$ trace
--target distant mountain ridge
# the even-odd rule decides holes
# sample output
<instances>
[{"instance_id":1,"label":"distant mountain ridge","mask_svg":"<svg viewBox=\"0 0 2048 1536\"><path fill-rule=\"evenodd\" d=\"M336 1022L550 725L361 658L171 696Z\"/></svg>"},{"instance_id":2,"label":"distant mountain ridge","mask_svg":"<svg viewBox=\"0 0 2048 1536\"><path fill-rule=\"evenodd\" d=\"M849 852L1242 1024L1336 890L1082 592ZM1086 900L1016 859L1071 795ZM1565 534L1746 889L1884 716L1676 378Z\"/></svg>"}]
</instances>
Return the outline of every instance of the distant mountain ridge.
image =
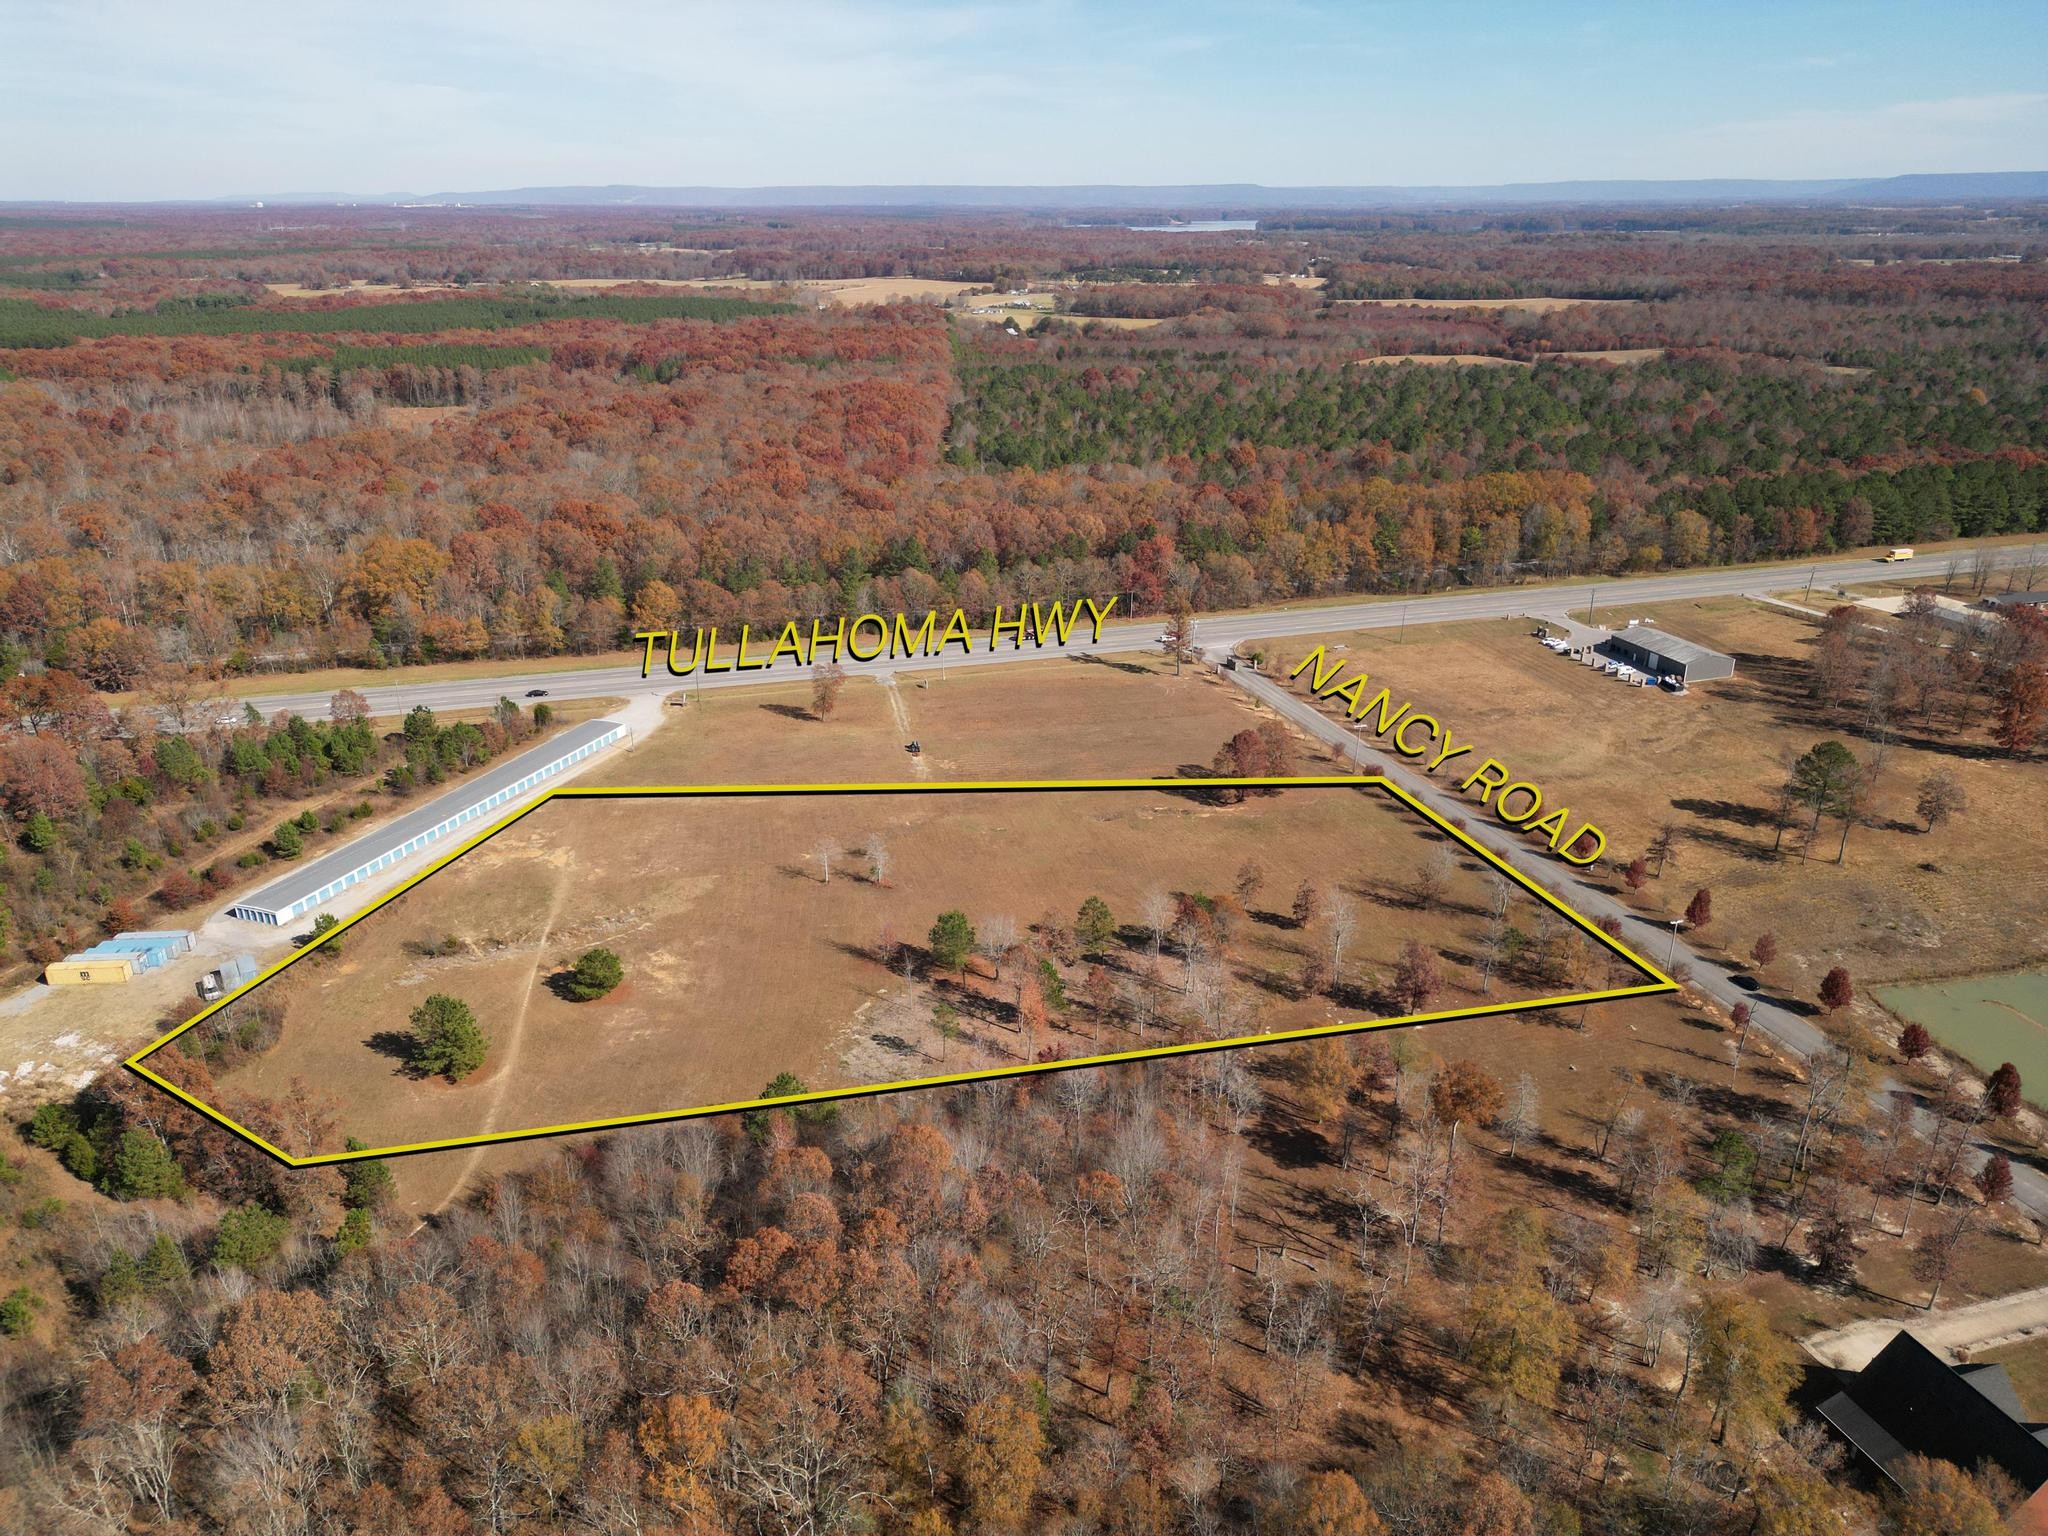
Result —
<instances>
[{"instance_id":1,"label":"distant mountain ridge","mask_svg":"<svg viewBox=\"0 0 2048 1536\"><path fill-rule=\"evenodd\" d=\"M1923 173L1872 179L1585 180L1461 187L1333 186L1273 187L1250 183L1163 185L895 185L742 187L609 185L538 187L439 193L407 201L493 206L764 208L876 207L937 209L1174 211L1216 216L1286 209L1469 207L1482 206L1764 202L1909 203L2048 198L2048 171Z\"/></svg>"}]
</instances>

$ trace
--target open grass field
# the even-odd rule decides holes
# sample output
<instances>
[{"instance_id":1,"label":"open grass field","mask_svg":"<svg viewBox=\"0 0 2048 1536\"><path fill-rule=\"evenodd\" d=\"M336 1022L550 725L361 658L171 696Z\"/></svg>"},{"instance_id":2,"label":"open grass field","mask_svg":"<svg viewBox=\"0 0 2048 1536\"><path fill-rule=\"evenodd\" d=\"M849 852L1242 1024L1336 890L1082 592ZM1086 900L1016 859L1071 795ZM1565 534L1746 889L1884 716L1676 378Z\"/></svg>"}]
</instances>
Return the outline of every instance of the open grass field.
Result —
<instances>
[{"instance_id":1,"label":"open grass field","mask_svg":"<svg viewBox=\"0 0 2048 1536\"><path fill-rule=\"evenodd\" d=\"M1350 634L1290 641L1278 656L1289 667L1325 637L1395 692L1439 716L1457 733L1596 822L1609 834L1609 857L1626 864L1668 823L1677 829L1677 859L1634 900L1645 911L1682 913L1697 888L1713 891L1714 923L1699 942L1743 957L1762 930L1775 933L1781 954L1767 981L1794 998L1812 1000L1821 975L1839 963L1860 983L1995 971L2039 963L2042 944L2038 903L2012 900L2015 893L2048 889L2048 806L2039 793L2040 766L2014 764L1973 738L1951 743L1907 727L1890 752L1874 796L1870 823L1852 829L1843 864L1834 863L1841 826L1828 820L1802 859L1803 828L1787 832L1778 855L1768 807L1793 758L1821 739L1838 738L1867 759L1853 719L1830 719L1807 696L1805 664L1817 632L1816 621L1735 598L1598 611L1603 624L1637 617L1735 656L1738 675L1677 697L1622 686L1542 649L1523 620ZM1969 798L1969 810L1931 835L1921 831L1912 811L1919 781L1937 767L1953 773ZM1964 878L1961 871L1998 869L1997 880Z\"/></svg>"},{"instance_id":2,"label":"open grass field","mask_svg":"<svg viewBox=\"0 0 2048 1536\"><path fill-rule=\"evenodd\" d=\"M1971 1355L1973 1363L1996 1363L2004 1365L2030 1418L2037 1422L2048 1419L2048 1336L2040 1336L2022 1342Z\"/></svg>"},{"instance_id":3,"label":"open grass field","mask_svg":"<svg viewBox=\"0 0 2048 1536\"><path fill-rule=\"evenodd\" d=\"M989 285L982 283L909 277L874 277L810 281L802 287L823 294L829 304L842 307L900 302L906 300L950 300L965 294L987 291Z\"/></svg>"},{"instance_id":4,"label":"open grass field","mask_svg":"<svg viewBox=\"0 0 2048 1536\"><path fill-rule=\"evenodd\" d=\"M1545 356L1578 361L1606 362L1624 365L1643 363L1663 357L1667 350L1660 347L1647 348L1563 351L1545 354Z\"/></svg>"},{"instance_id":5,"label":"open grass field","mask_svg":"<svg viewBox=\"0 0 2048 1536\"><path fill-rule=\"evenodd\" d=\"M1922 985L1879 989L1878 1000L1903 1018L1919 1022L1943 1045L1988 1073L2004 1062L2013 1062L2038 1099L2048 1081L2048 970L1958 979Z\"/></svg>"},{"instance_id":6,"label":"open grass field","mask_svg":"<svg viewBox=\"0 0 2048 1536\"><path fill-rule=\"evenodd\" d=\"M353 928L338 958L310 957L267 986L285 1010L283 1043L226 1082L271 1097L300 1075L340 1097L347 1133L381 1145L748 1098L784 1069L821 1088L1168 1043L1303 1028L1402 1011L1382 991L1409 939L1440 955L1447 983L1430 1007L1454 1008L1560 991L1519 973L1484 984L1476 968L1477 937L1492 907L1491 876L1477 859L1458 856L1439 896L1420 904L1409 893L1417 870L1448 842L1378 790L1336 785L1222 807L1166 789L553 802ZM893 965L900 941L920 948L935 915L959 907L984 934L1005 917L1022 933L1067 923L1087 895L1105 899L1121 926L1096 965L1078 958L1061 967L1067 986L1090 997L1034 1035L1016 1011L1018 977L984 958L964 970L906 976ZM1247 860L1263 866L1264 880L1213 972L1182 957L1171 938L1156 965L1143 903L1150 893L1227 893ZM493 1043L483 1070L459 1086L409 1075L398 1040L412 1006L437 991L469 1002ZM1284 912L1302 882L1316 883L1356 916L1331 993L1304 995L1297 982L1309 951L1328 952L1327 923L1298 926ZM610 998L581 1004L563 995L560 976L582 950L599 943L621 955L628 979ZM1506 918L1527 934L1556 924L1517 891ZM963 1036L948 1042L930 1024L939 1000L959 1009ZM891 854L886 881L873 879L864 849L879 836ZM1127 985L1151 998L1142 1006L1117 1003Z\"/></svg>"},{"instance_id":7,"label":"open grass field","mask_svg":"<svg viewBox=\"0 0 2048 1536\"><path fill-rule=\"evenodd\" d=\"M1629 300L1605 298L1583 299L1544 296L1540 297L1419 299L1409 298L1388 298L1335 300L1334 303L1382 307L1416 307L1434 309L1462 309L1488 311L1518 311L1541 314L1584 305L1599 305L1634 302Z\"/></svg>"},{"instance_id":8,"label":"open grass field","mask_svg":"<svg viewBox=\"0 0 2048 1536\"><path fill-rule=\"evenodd\" d=\"M315 288L296 283L272 283L264 284L267 290L278 297L299 299L331 297L338 295L363 296L377 296L405 292L438 291L454 291L455 284L415 284L407 285L372 282L346 283L324 288Z\"/></svg>"},{"instance_id":9,"label":"open grass field","mask_svg":"<svg viewBox=\"0 0 2048 1536\"><path fill-rule=\"evenodd\" d=\"M1350 366L1377 366L1410 363L1433 366L1459 365L1522 368L1531 367L1529 363L1517 359L1477 354L1432 354L1409 353L1382 355L1351 360Z\"/></svg>"},{"instance_id":10,"label":"open grass field","mask_svg":"<svg viewBox=\"0 0 2048 1536\"><path fill-rule=\"evenodd\" d=\"M1103 316L1087 315L1065 312L1046 312L1037 317L1063 324L1082 325L1096 324L1113 329L1128 330L1145 330L1168 323L1170 317Z\"/></svg>"},{"instance_id":11,"label":"open grass field","mask_svg":"<svg viewBox=\"0 0 2048 1536\"><path fill-rule=\"evenodd\" d=\"M810 718L810 684L711 692L667 712L671 723L644 742L618 769L602 768L579 783L613 782L622 771L645 784L770 783L1171 776L1184 763L1207 765L1226 738L1256 721L1240 693L1192 667L1179 679L1159 658L1041 661L908 675L889 688L866 678L848 681L829 720ZM1312 756L1303 742L1303 772L1328 772L1327 760ZM903 748L914 738L924 750L914 759Z\"/></svg>"}]
</instances>

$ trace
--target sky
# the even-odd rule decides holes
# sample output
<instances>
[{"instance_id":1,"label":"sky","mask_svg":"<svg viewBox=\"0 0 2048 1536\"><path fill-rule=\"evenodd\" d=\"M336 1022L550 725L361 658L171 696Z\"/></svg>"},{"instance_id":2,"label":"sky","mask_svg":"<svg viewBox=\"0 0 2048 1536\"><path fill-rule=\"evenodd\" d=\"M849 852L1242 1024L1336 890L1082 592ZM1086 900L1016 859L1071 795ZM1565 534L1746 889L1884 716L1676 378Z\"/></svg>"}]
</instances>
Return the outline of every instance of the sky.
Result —
<instances>
[{"instance_id":1,"label":"sky","mask_svg":"<svg viewBox=\"0 0 2048 1536\"><path fill-rule=\"evenodd\" d=\"M380 195L564 185L1102 184L1465 185L1589 178L1832 177L2048 168L2048 5L2038 0L1812 3L1795 0L1353 0L1349 3L1047 0L944 4L928 0L424 0L316 5L236 0L0 0L0 200L156 200L296 193Z\"/></svg>"}]
</instances>

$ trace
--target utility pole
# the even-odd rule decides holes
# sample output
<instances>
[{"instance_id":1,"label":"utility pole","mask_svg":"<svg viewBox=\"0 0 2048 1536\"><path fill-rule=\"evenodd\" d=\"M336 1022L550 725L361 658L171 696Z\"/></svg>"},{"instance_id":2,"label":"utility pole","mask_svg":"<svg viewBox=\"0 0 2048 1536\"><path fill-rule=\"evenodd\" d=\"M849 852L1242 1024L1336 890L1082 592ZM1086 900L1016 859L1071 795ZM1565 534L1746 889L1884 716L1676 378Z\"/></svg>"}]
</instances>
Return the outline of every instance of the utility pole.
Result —
<instances>
[{"instance_id":1,"label":"utility pole","mask_svg":"<svg viewBox=\"0 0 2048 1536\"><path fill-rule=\"evenodd\" d=\"M1810 571L1808 581L1806 585L1804 601L1810 603L1812 587L1817 576L1817 566Z\"/></svg>"},{"instance_id":2,"label":"utility pole","mask_svg":"<svg viewBox=\"0 0 2048 1536\"><path fill-rule=\"evenodd\" d=\"M1588 626L1592 626L1594 622L1595 600L1596 589L1589 586Z\"/></svg>"}]
</instances>

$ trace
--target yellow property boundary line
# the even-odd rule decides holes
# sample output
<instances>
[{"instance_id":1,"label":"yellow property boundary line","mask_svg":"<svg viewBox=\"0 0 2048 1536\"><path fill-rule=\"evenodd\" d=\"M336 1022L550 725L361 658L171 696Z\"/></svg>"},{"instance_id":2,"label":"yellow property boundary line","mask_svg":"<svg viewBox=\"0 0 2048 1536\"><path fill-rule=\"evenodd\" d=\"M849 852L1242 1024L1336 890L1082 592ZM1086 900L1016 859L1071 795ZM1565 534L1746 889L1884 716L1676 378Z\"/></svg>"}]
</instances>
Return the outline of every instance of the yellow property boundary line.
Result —
<instances>
[{"instance_id":1,"label":"yellow property boundary line","mask_svg":"<svg viewBox=\"0 0 2048 1536\"><path fill-rule=\"evenodd\" d=\"M470 1147L986 1081L1461 1019L1504 1015L1677 991L1677 983L1405 790L1381 775L1321 775L1293 777L1156 778L788 785L559 787L484 829L369 906L290 955L125 1060L124 1067L290 1168L303 1168ZM471 851L556 799L705 798L1145 790L1182 793L1234 788L1343 787L1381 789L1651 979L1635 986L1162 1046L762 1098L332 1153L295 1157L167 1080L145 1064L148 1057L364 920Z\"/></svg>"}]
</instances>

